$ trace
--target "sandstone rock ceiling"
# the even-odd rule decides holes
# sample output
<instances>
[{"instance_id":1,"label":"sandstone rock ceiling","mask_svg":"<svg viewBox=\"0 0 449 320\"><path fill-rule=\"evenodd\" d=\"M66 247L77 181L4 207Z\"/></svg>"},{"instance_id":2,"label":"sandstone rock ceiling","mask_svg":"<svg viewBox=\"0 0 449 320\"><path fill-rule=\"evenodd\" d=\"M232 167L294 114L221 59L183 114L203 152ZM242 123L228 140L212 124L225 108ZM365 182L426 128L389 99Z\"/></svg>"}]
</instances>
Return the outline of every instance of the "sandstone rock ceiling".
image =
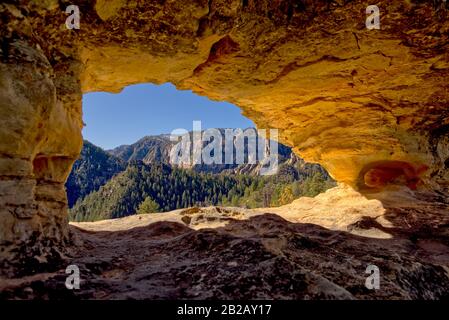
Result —
<instances>
[{"instance_id":1,"label":"sandstone rock ceiling","mask_svg":"<svg viewBox=\"0 0 449 320\"><path fill-rule=\"evenodd\" d=\"M377 1L381 11L381 30L366 30L366 1L148 1L81 1L81 30L68 30L63 26L67 15L62 12L65 1L27 1L16 15L28 15L20 22L27 25L16 32L25 32L38 43L58 79L54 80L59 99L63 100L68 90L86 92L101 90L115 92L130 84L145 82L160 83L171 81L180 89L189 89L213 99L230 101L241 107L245 115L254 120L259 127L281 128L282 139L306 159L324 165L337 180L355 185L362 169L369 163L386 160L399 160L416 165L426 163L431 169L425 174L441 185L448 182L443 167L447 157L448 52L448 15L442 4L435 6L432 1ZM79 117L79 110L69 110L74 118Z\"/></svg>"},{"instance_id":2,"label":"sandstone rock ceiling","mask_svg":"<svg viewBox=\"0 0 449 320\"><path fill-rule=\"evenodd\" d=\"M323 0L191 0L187 1L99 0L80 0L81 26L80 30L68 30L64 25L67 15L64 11L71 1L59 0L4 1L0 6L1 27L0 108L2 124L0 134L2 209L5 213L1 228L3 244L30 238L33 233L54 239L67 239L64 182L81 148L82 109L81 102L82 93L94 91L118 92L126 85L145 82L160 83L170 81L180 89L190 89L201 95L234 103L261 128L280 128L281 139L306 160L322 164L335 179L355 187L366 187L364 175L368 173L369 185L382 185L391 173L405 172L406 185L414 186L416 179L423 179L420 187L447 193L449 177L449 113L448 108L449 88L449 14L444 1L373 1L381 9L381 30L367 30L365 26L367 1Z\"/></svg>"}]
</instances>

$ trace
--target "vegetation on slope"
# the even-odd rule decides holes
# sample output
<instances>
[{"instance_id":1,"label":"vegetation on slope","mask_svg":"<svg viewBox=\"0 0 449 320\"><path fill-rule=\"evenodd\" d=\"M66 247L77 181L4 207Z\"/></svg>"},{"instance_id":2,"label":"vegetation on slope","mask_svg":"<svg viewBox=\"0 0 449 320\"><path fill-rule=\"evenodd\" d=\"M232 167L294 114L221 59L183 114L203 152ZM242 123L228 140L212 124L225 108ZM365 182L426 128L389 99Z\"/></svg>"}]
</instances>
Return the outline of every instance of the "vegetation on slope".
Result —
<instances>
[{"instance_id":1,"label":"vegetation on slope","mask_svg":"<svg viewBox=\"0 0 449 320\"><path fill-rule=\"evenodd\" d=\"M173 144L170 140L168 135L146 136L133 144L121 146L109 151L105 151L89 142L85 141L80 157L75 163L66 184L69 207L73 207L77 201L82 201L89 193L96 191L118 173L124 171L129 162L140 161L146 164L164 163L169 166L169 154ZM253 200L238 204L249 206L275 205L283 203L282 199L289 198L290 190L283 192L281 185L298 180L303 181L318 171L325 180L330 179L324 169L318 165L306 163L301 159L292 153L291 149L279 143L278 154L279 170L276 175L264 180L265 187L263 193L259 189ZM190 167L193 171L206 173L223 174L234 176L253 176L255 181L261 168L261 164L250 164L246 163L240 164L200 164ZM230 203L235 203L241 196L231 193L217 202ZM244 150L245 154L244 158L248 160L248 147L245 143ZM291 185L292 193L296 195L297 186ZM250 191L255 192L256 188L253 186ZM260 197L264 197L265 201L259 201ZM214 198L213 204L217 204Z\"/></svg>"},{"instance_id":2,"label":"vegetation on slope","mask_svg":"<svg viewBox=\"0 0 449 320\"><path fill-rule=\"evenodd\" d=\"M154 201L155 211L167 211L194 206L225 205L239 206L251 208L256 207L276 206L286 204L301 195L313 196L334 185L331 181L319 171L315 171L310 175L304 176L299 180L289 174L290 170L279 176L266 177L242 175L235 175L200 173L190 170L175 168L165 164L157 163L148 165L140 161L135 161L130 163L126 170L114 177L97 191L90 194L82 201L78 201L70 211L70 219L77 221L92 221L111 218L117 218L145 211L152 212L149 208L140 210L140 206L148 198Z\"/></svg>"},{"instance_id":3,"label":"vegetation on slope","mask_svg":"<svg viewBox=\"0 0 449 320\"><path fill-rule=\"evenodd\" d=\"M79 159L74 164L71 172L66 183L66 187L69 207L72 207L78 199L82 199L90 193L97 190L114 176L126 168L126 164L121 160L111 155L102 149L85 140L83 146Z\"/></svg>"},{"instance_id":4,"label":"vegetation on slope","mask_svg":"<svg viewBox=\"0 0 449 320\"><path fill-rule=\"evenodd\" d=\"M162 211L168 211L178 208L188 207L196 205L206 206L218 203L223 195L233 191L233 194L243 195L245 188L250 185L252 178L245 176L230 176L199 173L189 170L174 168L164 164L158 163L147 165L142 162L131 162L125 171L115 177L97 191L90 194L83 201L76 204L71 210L71 218L76 221L93 220L121 217L136 213L139 205L146 197L150 197L158 204Z\"/></svg>"}]
</instances>

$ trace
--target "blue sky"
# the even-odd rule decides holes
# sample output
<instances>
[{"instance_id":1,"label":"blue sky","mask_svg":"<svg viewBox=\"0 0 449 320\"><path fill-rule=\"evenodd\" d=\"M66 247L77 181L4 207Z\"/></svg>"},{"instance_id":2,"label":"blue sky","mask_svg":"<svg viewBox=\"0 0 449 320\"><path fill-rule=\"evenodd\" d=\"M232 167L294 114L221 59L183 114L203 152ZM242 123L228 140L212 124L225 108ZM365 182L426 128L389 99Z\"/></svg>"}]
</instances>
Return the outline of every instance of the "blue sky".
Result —
<instances>
[{"instance_id":1,"label":"blue sky","mask_svg":"<svg viewBox=\"0 0 449 320\"><path fill-rule=\"evenodd\" d=\"M206 98L196 95L190 91L179 91L171 84L156 85L148 84L140 84L127 87L119 94L115 94L100 92L85 94L83 98L83 120L86 125L83 130L83 138L105 149L110 149L123 144L130 144L147 135L154 135L162 133L169 133L178 128L183 128L191 132L193 120L202 120L202 128L245 128L254 126L253 122L242 116L239 108L229 103L212 101Z\"/></svg>"}]
</instances>

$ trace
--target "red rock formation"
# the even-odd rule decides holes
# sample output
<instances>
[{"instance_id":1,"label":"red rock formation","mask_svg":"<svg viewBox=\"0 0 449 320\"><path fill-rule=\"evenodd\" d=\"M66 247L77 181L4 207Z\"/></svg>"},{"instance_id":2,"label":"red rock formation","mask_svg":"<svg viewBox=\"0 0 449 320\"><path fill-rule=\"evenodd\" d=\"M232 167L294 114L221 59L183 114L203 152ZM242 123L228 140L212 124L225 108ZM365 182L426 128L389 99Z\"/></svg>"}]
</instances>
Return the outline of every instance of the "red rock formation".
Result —
<instances>
[{"instance_id":1,"label":"red rock formation","mask_svg":"<svg viewBox=\"0 0 449 320\"><path fill-rule=\"evenodd\" d=\"M448 98L449 89L449 23L447 7L438 1L407 1L397 0L379 3L381 15L381 30L369 30L365 28L366 1L221 0L169 1L78 0L81 16L80 29L67 30L66 25L65 2L56 0L29 0L0 4L0 115L0 249L2 272L15 263L58 256L58 250L69 241L66 201L63 184L81 148L82 110L81 99L84 92L99 91L119 92L126 85L145 82L160 83L171 82L181 89L189 89L213 99L233 102L261 128L279 128L281 133L280 139L306 160L322 164L336 180L357 187L363 169L377 162L424 164L430 168L420 177L428 188L437 192L448 192L449 130ZM408 185L414 188L419 169L414 173L388 168L376 169L370 173L383 184L403 174Z\"/></svg>"}]
</instances>

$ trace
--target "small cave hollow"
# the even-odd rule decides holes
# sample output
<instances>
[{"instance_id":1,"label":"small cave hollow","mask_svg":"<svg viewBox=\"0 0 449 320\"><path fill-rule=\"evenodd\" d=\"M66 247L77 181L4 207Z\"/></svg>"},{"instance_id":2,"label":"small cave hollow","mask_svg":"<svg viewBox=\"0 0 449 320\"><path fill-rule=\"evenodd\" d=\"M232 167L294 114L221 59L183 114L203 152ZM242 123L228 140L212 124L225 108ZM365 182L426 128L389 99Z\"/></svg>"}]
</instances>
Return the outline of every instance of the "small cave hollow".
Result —
<instances>
[{"instance_id":1,"label":"small cave hollow","mask_svg":"<svg viewBox=\"0 0 449 320\"><path fill-rule=\"evenodd\" d=\"M361 190L377 190L382 189L389 185L394 185L407 186L410 190L415 190L424 186L425 184L423 178L426 172L429 168L426 164L412 163L406 161L392 160L387 160L385 161L379 161L370 163L363 168L360 172L358 182L358 188Z\"/></svg>"}]
</instances>

